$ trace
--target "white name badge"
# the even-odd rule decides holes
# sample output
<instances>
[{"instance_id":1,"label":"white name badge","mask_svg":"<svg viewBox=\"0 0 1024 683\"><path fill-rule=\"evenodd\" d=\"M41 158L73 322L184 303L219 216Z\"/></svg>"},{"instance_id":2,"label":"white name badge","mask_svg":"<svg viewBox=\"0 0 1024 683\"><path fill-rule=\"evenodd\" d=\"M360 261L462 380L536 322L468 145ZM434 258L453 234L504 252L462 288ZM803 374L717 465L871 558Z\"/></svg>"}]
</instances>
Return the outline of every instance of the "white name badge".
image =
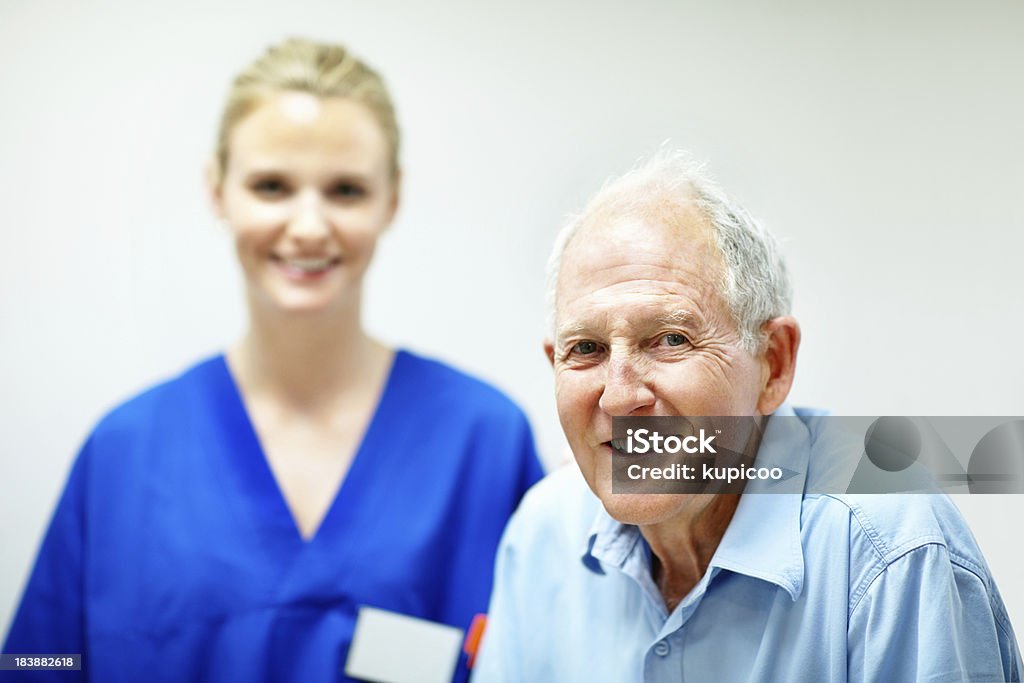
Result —
<instances>
[{"instance_id":1,"label":"white name badge","mask_svg":"<svg viewBox=\"0 0 1024 683\"><path fill-rule=\"evenodd\" d=\"M462 630L446 625L370 607L361 607L358 616L345 667L345 674L350 677L380 683L451 683L458 662L463 636Z\"/></svg>"}]
</instances>

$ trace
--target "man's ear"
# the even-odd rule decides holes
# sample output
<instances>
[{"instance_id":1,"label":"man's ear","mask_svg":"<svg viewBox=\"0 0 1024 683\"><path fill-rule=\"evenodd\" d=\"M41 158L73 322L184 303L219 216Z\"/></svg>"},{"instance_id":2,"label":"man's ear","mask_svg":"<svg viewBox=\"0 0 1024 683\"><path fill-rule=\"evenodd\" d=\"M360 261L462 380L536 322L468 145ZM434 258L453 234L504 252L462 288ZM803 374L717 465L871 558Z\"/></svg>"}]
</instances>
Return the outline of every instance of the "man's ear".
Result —
<instances>
[{"instance_id":1,"label":"man's ear","mask_svg":"<svg viewBox=\"0 0 1024 683\"><path fill-rule=\"evenodd\" d=\"M217 158L211 157L208 161L205 168L205 183L207 194L212 210L218 219L225 219L222 189L223 181L222 172Z\"/></svg>"},{"instance_id":2,"label":"man's ear","mask_svg":"<svg viewBox=\"0 0 1024 683\"><path fill-rule=\"evenodd\" d=\"M549 339L545 339L543 343L544 352L549 362L553 368L554 362L554 347L553 342Z\"/></svg>"},{"instance_id":3,"label":"man's ear","mask_svg":"<svg viewBox=\"0 0 1024 683\"><path fill-rule=\"evenodd\" d=\"M762 327L762 347L761 354L763 385L757 407L759 413L763 415L771 414L784 402L790 391L794 380L797 354L801 338L801 331L798 322L791 316L783 316L767 321Z\"/></svg>"}]
</instances>

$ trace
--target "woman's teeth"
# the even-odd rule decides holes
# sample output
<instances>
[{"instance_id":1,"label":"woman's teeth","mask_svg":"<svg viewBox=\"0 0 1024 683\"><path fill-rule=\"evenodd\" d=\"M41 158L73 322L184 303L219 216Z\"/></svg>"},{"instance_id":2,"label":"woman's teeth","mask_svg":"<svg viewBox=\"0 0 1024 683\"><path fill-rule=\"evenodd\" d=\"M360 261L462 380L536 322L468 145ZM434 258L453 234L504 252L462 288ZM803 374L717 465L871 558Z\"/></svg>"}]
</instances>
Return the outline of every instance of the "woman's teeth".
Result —
<instances>
[{"instance_id":1,"label":"woman's teeth","mask_svg":"<svg viewBox=\"0 0 1024 683\"><path fill-rule=\"evenodd\" d=\"M283 264L287 267L309 272L315 272L325 270L334 264L334 260L329 258L296 258L292 259L283 259Z\"/></svg>"}]
</instances>

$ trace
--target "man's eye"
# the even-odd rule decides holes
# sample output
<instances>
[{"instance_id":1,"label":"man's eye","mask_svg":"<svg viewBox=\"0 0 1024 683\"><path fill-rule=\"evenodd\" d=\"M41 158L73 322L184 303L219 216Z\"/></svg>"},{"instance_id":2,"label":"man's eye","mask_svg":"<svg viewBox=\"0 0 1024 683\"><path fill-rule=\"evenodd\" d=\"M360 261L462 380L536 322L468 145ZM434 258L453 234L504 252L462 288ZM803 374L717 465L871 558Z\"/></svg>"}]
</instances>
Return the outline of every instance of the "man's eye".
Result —
<instances>
[{"instance_id":1,"label":"man's eye","mask_svg":"<svg viewBox=\"0 0 1024 683\"><path fill-rule=\"evenodd\" d=\"M599 349L596 343L591 341L583 341L576 344L571 348L573 353L581 355L590 355L594 353Z\"/></svg>"},{"instance_id":2,"label":"man's eye","mask_svg":"<svg viewBox=\"0 0 1024 683\"><path fill-rule=\"evenodd\" d=\"M664 335L663 339L666 345L671 346L680 346L684 344L688 341L684 335L676 333L672 333Z\"/></svg>"}]
</instances>

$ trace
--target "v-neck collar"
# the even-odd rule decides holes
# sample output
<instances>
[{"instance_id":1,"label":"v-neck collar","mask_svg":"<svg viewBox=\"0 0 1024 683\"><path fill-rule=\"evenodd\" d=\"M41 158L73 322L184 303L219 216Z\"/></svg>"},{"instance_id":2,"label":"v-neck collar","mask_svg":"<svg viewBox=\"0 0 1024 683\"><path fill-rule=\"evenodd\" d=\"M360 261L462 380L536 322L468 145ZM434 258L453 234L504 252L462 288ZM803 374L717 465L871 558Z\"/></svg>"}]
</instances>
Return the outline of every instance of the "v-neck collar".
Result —
<instances>
[{"instance_id":1,"label":"v-neck collar","mask_svg":"<svg viewBox=\"0 0 1024 683\"><path fill-rule=\"evenodd\" d=\"M227 363L226 355L221 354L213 360L217 398L215 403L231 444L226 450L231 467L240 479L245 506L245 514L252 515L260 529L270 535L272 547L283 551L282 545L294 549L303 549L321 544L332 535L356 491L362 489L375 470L370 464L369 449L388 413L401 367L405 364L408 353L398 348L394 355L376 405L356 448L348 469L313 535L307 539L302 536L270 465L246 407L239 387Z\"/></svg>"}]
</instances>

